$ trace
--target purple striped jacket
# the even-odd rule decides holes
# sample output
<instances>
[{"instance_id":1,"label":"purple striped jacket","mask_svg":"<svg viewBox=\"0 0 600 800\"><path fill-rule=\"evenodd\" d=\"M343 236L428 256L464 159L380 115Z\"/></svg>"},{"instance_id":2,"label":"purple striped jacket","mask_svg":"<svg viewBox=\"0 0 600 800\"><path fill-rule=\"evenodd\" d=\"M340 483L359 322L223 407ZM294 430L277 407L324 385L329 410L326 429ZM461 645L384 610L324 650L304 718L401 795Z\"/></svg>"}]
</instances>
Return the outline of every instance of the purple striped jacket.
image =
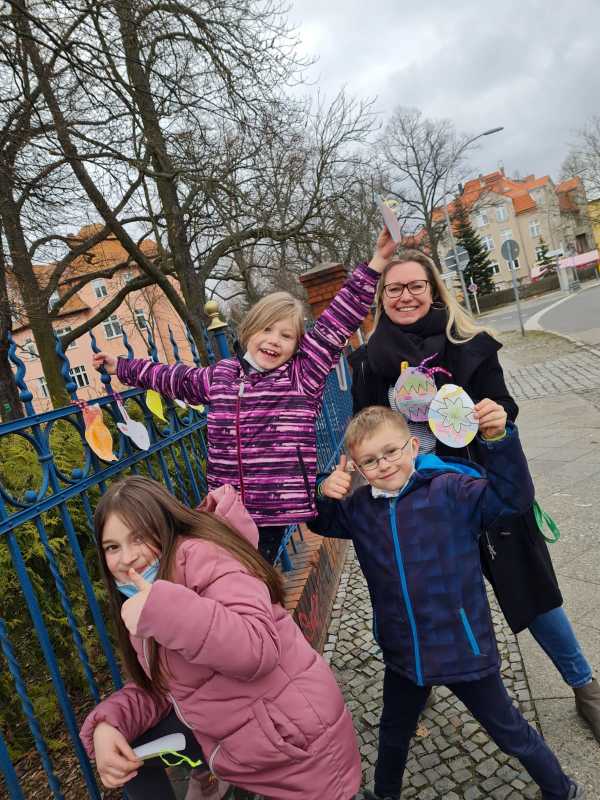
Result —
<instances>
[{"instance_id":1,"label":"purple striped jacket","mask_svg":"<svg viewBox=\"0 0 600 800\"><path fill-rule=\"evenodd\" d=\"M207 477L209 490L228 483L240 492L243 501L257 525L282 525L310 519L316 515L314 491L316 474L316 420L319 413L326 380L348 338L355 332L371 306L379 274L364 264L356 268L311 330L304 335L294 356L280 367L263 373L256 372L246 376L238 359L224 359L211 366L198 368L182 364L164 365L143 359L118 359L117 376L124 384L154 389L164 396L183 400L191 404L208 404L208 458Z\"/></svg>"}]
</instances>

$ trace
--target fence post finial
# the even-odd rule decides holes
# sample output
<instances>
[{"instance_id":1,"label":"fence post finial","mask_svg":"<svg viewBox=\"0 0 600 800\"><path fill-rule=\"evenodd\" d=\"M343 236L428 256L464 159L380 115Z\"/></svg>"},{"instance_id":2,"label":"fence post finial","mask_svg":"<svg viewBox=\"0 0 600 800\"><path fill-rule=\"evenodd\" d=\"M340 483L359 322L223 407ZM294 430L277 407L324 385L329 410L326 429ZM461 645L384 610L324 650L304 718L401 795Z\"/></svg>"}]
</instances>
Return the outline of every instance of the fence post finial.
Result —
<instances>
[{"instance_id":1,"label":"fence post finial","mask_svg":"<svg viewBox=\"0 0 600 800\"><path fill-rule=\"evenodd\" d=\"M231 357L228 340L225 333L228 327L227 323L221 320L220 315L219 307L217 302L213 300L208 300L204 306L204 310L210 321L206 332L214 334L220 353L221 358L227 358Z\"/></svg>"}]
</instances>

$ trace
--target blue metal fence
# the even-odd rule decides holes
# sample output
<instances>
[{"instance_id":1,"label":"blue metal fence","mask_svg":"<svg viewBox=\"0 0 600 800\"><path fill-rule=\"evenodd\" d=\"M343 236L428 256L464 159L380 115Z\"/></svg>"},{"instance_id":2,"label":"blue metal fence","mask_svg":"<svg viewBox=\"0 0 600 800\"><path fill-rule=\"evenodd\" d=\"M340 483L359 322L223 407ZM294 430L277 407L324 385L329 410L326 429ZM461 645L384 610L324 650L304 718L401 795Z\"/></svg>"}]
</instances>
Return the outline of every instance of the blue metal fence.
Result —
<instances>
[{"instance_id":1,"label":"blue metal fence","mask_svg":"<svg viewBox=\"0 0 600 800\"><path fill-rule=\"evenodd\" d=\"M101 608L103 592L93 540L93 506L110 481L127 474L144 474L161 481L184 502L195 507L205 494L206 414L165 400L165 423L150 412L141 389L126 390L119 395L130 415L144 423L151 437L148 451L140 450L115 425L122 419L108 373L101 374L106 395L86 403L101 408L115 443L116 462L102 462L86 443L81 403L67 357L56 339L56 350L72 405L36 415L26 380L26 369L12 343L9 351L26 417L0 426L0 701L3 707L0 723L0 768L8 798L19 800L26 797L27 776L35 767L38 798L40 774L48 784L47 798L82 797L66 793L57 775L59 761L67 761L79 770L89 798L100 800L101 794L79 737L75 708L82 712L99 700L102 694L122 685L120 675ZM319 468L326 469L335 462L351 407L348 369L344 359L328 379L318 430ZM229 355L226 328L205 335L205 344L210 362ZM283 568L290 570L299 532L291 525L278 554ZM159 360L151 334L148 339L150 357ZM195 364L201 364L193 339L188 335ZM170 338L174 360L181 360L173 334ZM134 354L123 331L123 344L129 358ZM96 341L91 333L91 348L98 353ZM66 732L70 746L64 746Z\"/></svg>"}]
</instances>

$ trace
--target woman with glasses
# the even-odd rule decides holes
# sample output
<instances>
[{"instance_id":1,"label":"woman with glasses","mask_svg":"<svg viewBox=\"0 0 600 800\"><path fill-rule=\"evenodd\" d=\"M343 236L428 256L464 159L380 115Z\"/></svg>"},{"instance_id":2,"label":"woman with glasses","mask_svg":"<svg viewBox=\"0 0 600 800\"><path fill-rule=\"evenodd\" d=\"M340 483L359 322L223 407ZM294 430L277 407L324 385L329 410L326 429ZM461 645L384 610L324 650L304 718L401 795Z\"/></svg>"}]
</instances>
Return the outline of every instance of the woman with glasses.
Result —
<instances>
[{"instance_id":1,"label":"woman with glasses","mask_svg":"<svg viewBox=\"0 0 600 800\"><path fill-rule=\"evenodd\" d=\"M398 411L394 390L403 363L415 368L425 361L428 368L442 368L433 374L437 388L449 382L462 386L473 399L482 432L496 425L494 402L503 407L510 421L517 419L518 407L507 389L498 356L501 345L486 329L477 326L446 288L433 262L420 251L404 251L383 269L376 297L375 327L367 343L352 354L349 361L353 371L353 413L372 405L386 405ZM480 541L481 561L485 575L492 586L508 624L515 633L528 629L553 662L563 678L574 690L577 710L591 727L596 738L600 742L600 686L593 677L591 667L584 655L562 606L562 598L547 546L539 532L532 509L524 515L487 531ZM410 432L421 440L420 452L480 461L477 440L463 450L451 449L435 439L426 422L409 422Z\"/></svg>"}]
</instances>

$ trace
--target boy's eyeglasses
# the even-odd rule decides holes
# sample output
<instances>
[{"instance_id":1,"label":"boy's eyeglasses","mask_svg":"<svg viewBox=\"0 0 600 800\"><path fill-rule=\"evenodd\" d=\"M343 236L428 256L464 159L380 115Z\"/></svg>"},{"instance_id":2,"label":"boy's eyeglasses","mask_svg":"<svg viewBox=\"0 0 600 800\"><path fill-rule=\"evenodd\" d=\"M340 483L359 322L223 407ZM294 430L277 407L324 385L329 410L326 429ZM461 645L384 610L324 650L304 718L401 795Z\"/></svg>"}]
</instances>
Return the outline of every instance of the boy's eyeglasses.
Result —
<instances>
[{"instance_id":1,"label":"boy's eyeglasses","mask_svg":"<svg viewBox=\"0 0 600 800\"><path fill-rule=\"evenodd\" d=\"M369 458L361 462L357 462L357 466L362 470L366 472L372 472L378 468L381 461L385 460L389 463L396 463L400 461L405 450L411 441L411 437L409 437L405 443L400 447L391 448L385 451L382 456Z\"/></svg>"},{"instance_id":2,"label":"boy's eyeglasses","mask_svg":"<svg viewBox=\"0 0 600 800\"><path fill-rule=\"evenodd\" d=\"M427 280L416 280L405 284L403 283L392 283L384 285L383 289L386 296L390 298L400 298L406 288L411 296L417 296L422 295L426 290L430 282Z\"/></svg>"}]
</instances>

